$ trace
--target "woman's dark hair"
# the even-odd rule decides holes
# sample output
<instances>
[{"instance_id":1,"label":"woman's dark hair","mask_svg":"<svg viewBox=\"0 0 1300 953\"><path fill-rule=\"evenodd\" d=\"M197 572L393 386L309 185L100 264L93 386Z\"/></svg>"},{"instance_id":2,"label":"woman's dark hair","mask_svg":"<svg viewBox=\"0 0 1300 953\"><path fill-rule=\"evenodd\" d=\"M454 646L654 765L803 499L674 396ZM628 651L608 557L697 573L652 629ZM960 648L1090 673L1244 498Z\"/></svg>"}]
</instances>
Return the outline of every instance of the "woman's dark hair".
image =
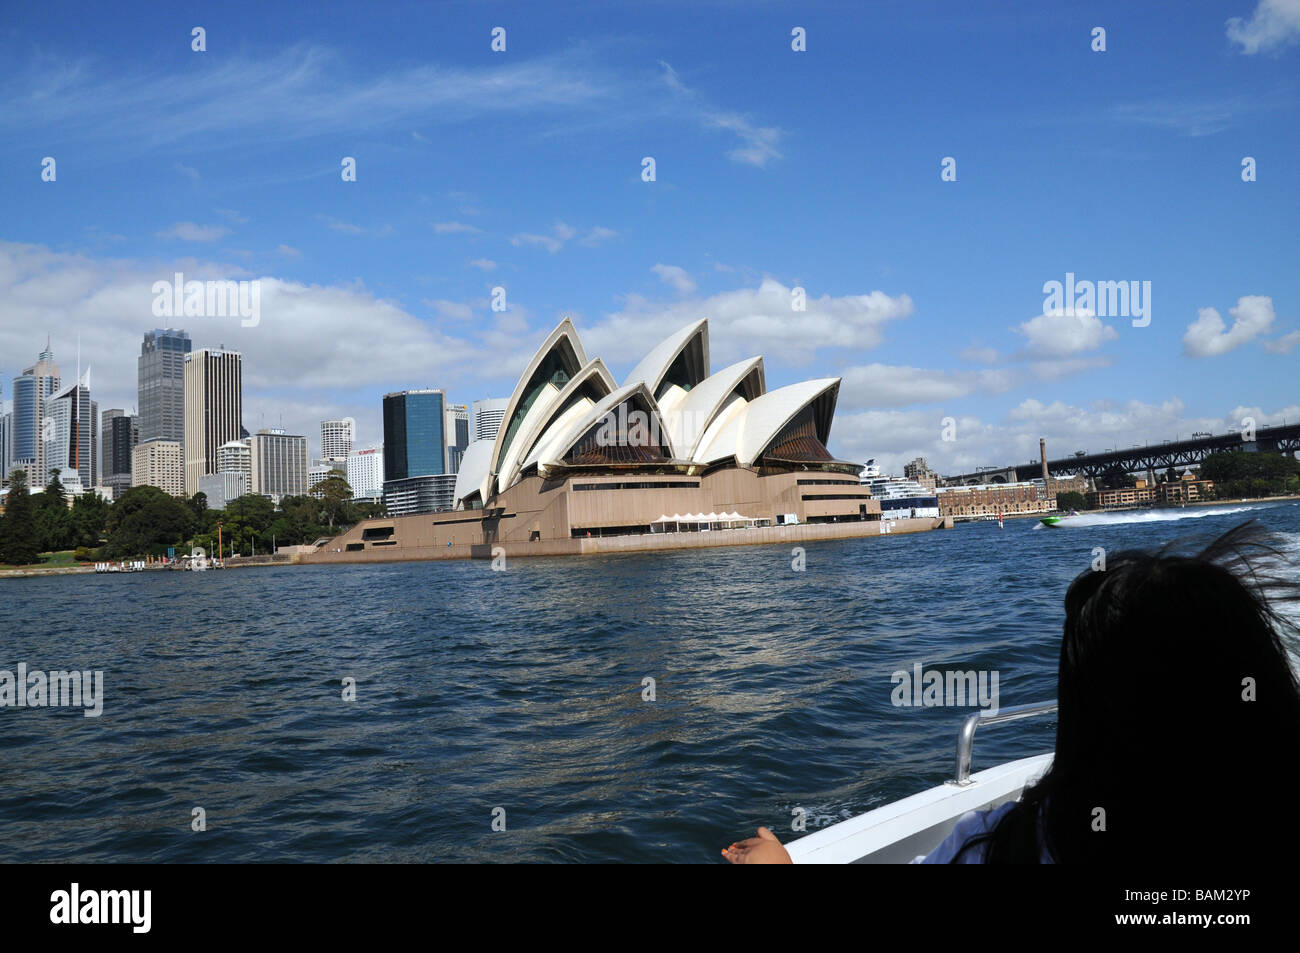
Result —
<instances>
[{"instance_id":1,"label":"woman's dark hair","mask_svg":"<svg viewBox=\"0 0 1300 953\"><path fill-rule=\"evenodd\" d=\"M1104 568L1075 578L1065 597L1066 616L1059 663L1057 740L1052 766L990 832L969 842L963 850L986 844L985 862L1038 863L1044 847L1056 862L1249 859L1266 852L1290 859L1300 844L1294 814L1300 792L1292 785L1300 752L1300 690L1282 638L1297 628L1276 610L1282 601L1300 599L1300 584L1277 573L1293 571L1256 522L1234 528L1195 554L1179 555L1174 543L1154 553L1127 551L1108 557Z\"/></svg>"}]
</instances>

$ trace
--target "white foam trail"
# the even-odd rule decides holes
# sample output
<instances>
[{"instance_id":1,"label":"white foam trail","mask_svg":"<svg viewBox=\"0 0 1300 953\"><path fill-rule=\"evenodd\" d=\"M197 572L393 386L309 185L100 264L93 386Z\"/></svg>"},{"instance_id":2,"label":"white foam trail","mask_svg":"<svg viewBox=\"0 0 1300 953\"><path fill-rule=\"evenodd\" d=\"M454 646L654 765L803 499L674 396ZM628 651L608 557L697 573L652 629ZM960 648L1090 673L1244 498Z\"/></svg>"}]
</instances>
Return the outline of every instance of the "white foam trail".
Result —
<instances>
[{"instance_id":1,"label":"white foam trail","mask_svg":"<svg viewBox=\"0 0 1300 953\"><path fill-rule=\"evenodd\" d=\"M1083 514L1062 519L1055 528L1110 526L1175 521L1256 511L1262 507L1256 506L1222 507L1216 506L1193 509L1172 509L1144 510L1109 513Z\"/></svg>"}]
</instances>

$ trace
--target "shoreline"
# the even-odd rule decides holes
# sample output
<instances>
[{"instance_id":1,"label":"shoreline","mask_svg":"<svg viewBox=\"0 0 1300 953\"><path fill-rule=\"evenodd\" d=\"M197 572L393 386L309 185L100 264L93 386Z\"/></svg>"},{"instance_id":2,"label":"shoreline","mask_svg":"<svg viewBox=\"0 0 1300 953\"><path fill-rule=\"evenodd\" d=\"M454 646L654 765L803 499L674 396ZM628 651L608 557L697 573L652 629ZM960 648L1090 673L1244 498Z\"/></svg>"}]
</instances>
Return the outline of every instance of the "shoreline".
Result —
<instances>
[{"instance_id":1,"label":"shoreline","mask_svg":"<svg viewBox=\"0 0 1300 953\"><path fill-rule=\"evenodd\" d=\"M790 541L816 541L853 536L860 537L895 534L861 533L843 533L825 534L807 531L810 525L843 526L847 524L800 524L801 533L764 534L768 539L751 535L743 539L682 540L650 542L648 537L614 537L565 541L569 545L507 547L507 556L574 555L594 555L611 552L650 551L708 548L731 545L771 544ZM238 557L227 557L223 570L268 566L345 564L491 558L490 549L480 554L475 547L455 547L452 552L440 550L414 555L394 553L391 558L320 558L324 553ZM1082 514L1118 513L1140 511L1198 509L1220 506L1249 505L1300 500L1300 493L1279 496L1206 501L1187 506L1143 507L1138 506L1078 511ZM95 574L93 564L74 566L44 567L39 565L0 569L0 579L66 575ZM1042 519L1046 514L1004 514L1004 519ZM996 519L977 518L952 521L954 525L997 521ZM923 530L909 528L894 531L903 536ZM146 568L145 573L177 570ZM768 529L797 529L793 527L768 527ZM627 540L621 544L613 540ZM936 528L942 527L942 518Z\"/></svg>"}]
</instances>

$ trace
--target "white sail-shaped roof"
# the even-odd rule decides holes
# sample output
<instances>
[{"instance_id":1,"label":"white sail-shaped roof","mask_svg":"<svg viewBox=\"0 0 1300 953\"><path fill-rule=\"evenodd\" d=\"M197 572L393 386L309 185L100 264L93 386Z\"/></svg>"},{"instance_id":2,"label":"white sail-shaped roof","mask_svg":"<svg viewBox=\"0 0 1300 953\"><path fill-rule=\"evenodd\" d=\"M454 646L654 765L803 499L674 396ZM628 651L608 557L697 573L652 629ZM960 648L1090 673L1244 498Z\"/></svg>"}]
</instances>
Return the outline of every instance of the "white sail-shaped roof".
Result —
<instances>
[{"instance_id":1,"label":"white sail-shaped roof","mask_svg":"<svg viewBox=\"0 0 1300 953\"><path fill-rule=\"evenodd\" d=\"M826 394L830 395L831 404L823 425L819 424L818 438L824 443L829 438L829 420L840 381L837 377L797 383L766 393L748 404L714 435L706 434L707 442L702 440L694 458L697 463L710 464L733 456L739 466L752 466L757 458L799 412Z\"/></svg>"},{"instance_id":2,"label":"white sail-shaped roof","mask_svg":"<svg viewBox=\"0 0 1300 953\"><path fill-rule=\"evenodd\" d=\"M598 358L589 362L547 403L545 414L532 415L516 436L498 475L500 488L505 489L517 482L521 473L531 464L539 462L549 435L564 431L569 423L579 417L599 400L617 389L616 382L602 361ZM595 394L596 400L588 396L588 392Z\"/></svg>"},{"instance_id":3,"label":"white sail-shaped roof","mask_svg":"<svg viewBox=\"0 0 1300 953\"><path fill-rule=\"evenodd\" d=\"M566 316L541 345L525 369L509 401L495 440L489 471L494 478L502 472L504 463L513 464L515 458L505 459L511 450L514 439L523 428L528 417L544 417L547 407L559 394L564 384L587 363L586 355L572 322ZM564 378L559 383L552 376Z\"/></svg>"},{"instance_id":4,"label":"white sail-shaped roof","mask_svg":"<svg viewBox=\"0 0 1300 953\"><path fill-rule=\"evenodd\" d=\"M709 360L708 326L707 319L702 319L669 336L653 348L624 379L624 386L644 381L652 397L658 402L664 391L676 385L684 394L708 376ZM680 381L664 380L677 360L684 353L686 357L686 378ZM669 398L669 402L676 400L675 396Z\"/></svg>"},{"instance_id":5,"label":"white sail-shaped roof","mask_svg":"<svg viewBox=\"0 0 1300 953\"><path fill-rule=\"evenodd\" d=\"M591 407L583 414L573 419L563 431L548 439L548 445L545 455L539 460L539 473L545 476L550 467L559 465L583 436L602 422L606 415L615 412L621 404L635 398L645 405L649 417L648 425L654 433L655 428L662 439L667 440L667 431L660 417L655 403L645 383L640 381L619 388Z\"/></svg>"},{"instance_id":6,"label":"white sail-shaped roof","mask_svg":"<svg viewBox=\"0 0 1300 953\"><path fill-rule=\"evenodd\" d=\"M454 499L458 503L478 492L483 501L489 496L490 466L494 445L494 440L484 439L471 442L467 448L460 462L454 489Z\"/></svg>"},{"instance_id":7,"label":"white sail-shaped roof","mask_svg":"<svg viewBox=\"0 0 1300 953\"><path fill-rule=\"evenodd\" d=\"M740 406L765 392L765 375L762 357L752 357L736 363L715 373L689 391L681 401L669 409L661 402L660 409L672 440L675 457L692 460L696 451L711 426L725 410L732 412L740 408L731 408L733 393L740 387L748 394L739 396Z\"/></svg>"}]
</instances>

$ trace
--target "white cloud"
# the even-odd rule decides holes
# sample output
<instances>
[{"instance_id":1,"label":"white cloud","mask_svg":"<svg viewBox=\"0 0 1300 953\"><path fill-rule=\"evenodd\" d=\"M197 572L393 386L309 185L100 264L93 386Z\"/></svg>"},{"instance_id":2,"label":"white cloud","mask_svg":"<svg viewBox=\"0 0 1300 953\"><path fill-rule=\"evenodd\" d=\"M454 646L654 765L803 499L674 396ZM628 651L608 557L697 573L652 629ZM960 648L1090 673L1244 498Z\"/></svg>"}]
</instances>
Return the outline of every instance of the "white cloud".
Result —
<instances>
[{"instance_id":1,"label":"white cloud","mask_svg":"<svg viewBox=\"0 0 1300 953\"><path fill-rule=\"evenodd\" d=\"M848 409L899 406L921 403L934 403L967 396L975 392L1002 393L1013 385L1012 375L1005 371L956 372L875 363L851 368L843 372L839 405Z\"/></svg>"},{"instance_id":2,"label":"white cloud","mask_svg":"<svg viewBox=\"0 0 1300 953\"><path fill-rule=\"evenodd\" d=\"M1229 41L1240 46L1243 53L1251 55L1261 51L1266 52L1279 49L1300 39L1300 0L1261 0L1248 20L1237 17L1226 20L1226 34Z\"/></svg>"},{"instance_id":3,"label":"white cloud","mask_svg":"<svg viewBox=\"0 0 1300 953\"><path fill-rule=\"evenodd\" d=\"M695 292L698 287L696 283L685 269L673 265L655 264L651 269L663 283L672 287L680 294L690 294Z\"/></svg>"},{"instance_id":4,"label":"white cloud","mask_svg":"<svg viewBox=\"0 0 1300 953\"><path fill-rule=\"evenodd\" d=\"M580 240L581 244L589 246L595 246L618 237L619 233L617 231L601 226L595 226Z\"/></svg>"},{"instance_id":5,"label":"white cloud","mask_svg":"<svg viewBox=\"0 0 1300 953\"><path fill-rule=\"evenodd\" d=\"M517 247L529 246L542 248L552 254L558 253L571 240L578 234L578 230L562 221L557 221L553 227L550 234L520 233L511 238L511 244ZM618 236L616 231L600 226L594 226L579 242L584 245L593 246Z\"/></svg>"},{"instance_id":6,"label":"white cloud","mask_svg":"<svg viewBox=\"0 0 1300 953\"><path fill-rule=\"evenodd\" d=\"M157 233L158 237L194 242L208 242L215 241L229 234L229 230L223 226L207 225L201 225L191 222L180 222L167 229Z\"/></svg>"},{"instance_id":7,"label":"white cloud","mask_svg":"<svg viewBox=\"0 0 1300 953\"><path fill-rule=\"evenodd\" d=\"M473 317L473 309L469 304L441 299L430 300L426 299L422 302L436 311L440 316L457 320L467 320Z\"/></svg>"},{"instance_id":8,"label":"white cloud","mask_svg":"<svg viewBox=\"0 0 1300 953\"><path fill-rule=\"evenodd\" d=\"M298 249L284 244L277 245L277 253L290 258L302 258L302 252Z\"/></svg>"},{"instance_id":9,"label":"white cloud","mask_svg":"<svg viewBox=\"0 0 1300 953\"><path fill-rule=\"evenodd\" d=\"M6 302L6 320L0 323L0 354L34 357L51 332L57 360L65 367L74 356L79 333L84 363L94 365L92 394L102 408L137 406L136 363L143 332L158 326L178 326L188 330L196 347L223 345L243 353L246 426L276 425L283 413L284 425L294 433L319 434L320 411L369 421L367 440L377 440L381 394L405 387L441 386L467 393L487 386L468 375L482 374L485 380L497 380L496 350L483 343L450 335L358 285L340 286L309 285L249 272L222 263L185 258L151 262L95 258L51 251L43 246L0 243L0 299ZM260 282L260 324L242 328L239 318L165 318L152 315L154 281L171 281L178 270L189 280L257 278ZM307 417L299 410L315 407Z\"/></svg>"},{"instance_id":10,"label":"white cloud","mask_svg":"<svg viewBox=\"0 0 1300 953\"><path fill-rule=\"evenodd\" d=\"M1025 354L1032 357L1055 358L1067 357L1099 348L1104 342L1118 337L1118 333L1088 310L1078 310L1071 312L1056 312L1039 315L1013 329L1027 339Z\"/></svg>"},{"instance_id":11,"label":"white cloud","mask_svg":"<svg viewBox=\"0 0 1300 953\"><path fill-rule=\"evenodd\" d=\"M194 168L177 162L174 167L180 173L193 181L199 181L201 177L199 172Z\"/></svg>"},{"instance_id":12,"label":"white cloud","mask_svg":"<svg viewBox=\"0 0 1300 953\"><path fill-rule=\"evenodd\" d=\"M1276 339L1264 343L1265 349L1271 353L1288 354L1300 343L1300 330L1296 330L1283 335Z\"/></svg>"},{"instance_id":13,"label":"white cloud","mask_svg":"<svg viewBox=\"0 0 1300 953\"><path fill-rule=\"evenodd\" d=\"M1274 310L1271 298L1266 296L1242 296L1229 313L1234 319L1231 328L1225 330L1226 324L1217 310L1211 307L1199 308L1197 320L1189 325L1183 339L1184 352L1193 357L1205 357L1222 355L1268 331L1274 319Z\"/></svg>"},{"instance_id":14,"label":"white cloud","mask_svg":"<svg viewBox=\"0 0 1300 953\"><path fill-rule=\"evenodd\" d=\"M484 258L479 258L468 261L468 266L480 269L485 272L489 272L494 270L498 267L498 263L490 259Z\"/></svg>"},{"instance_id":15,"label":"white cloud","mask_svg":"<svg viewBox=\"0 0 1300 953\"><path fill-rule=\"evenodd\" d=\"M1000 354L995 348L972 344L959 352L959 357L972 363L995 364L1000 360Z\"/></svg>"},{"instance_id":16,"label":"white cloud","mask_svg":"<svg viewBox=\"0 0 1300 953\"><path fill-rule=\"evenodd\" d=\"M480 228L457 221L451 222L443 222L433 223L433 228L436 234L456 234L460 233L473 234L478 234L482 232Z\"/></svg>"},{"instance_id":17,"label":"white cloud","mask_svg":"<svg viewBox=\"0 0 1300 953\"><path fill-rule=\"evenodd\" d=\"M273 53L221 56L201 70L162 71L131 60L51 63L34 58L28 70L0 82L0 132L23 135L35 127L77 131L77 136L97 140L116 151L147 152L194 142L219 142L233 149L252 141L264 148L269 144L378 129L408 129L422 122L449 124L489 115L529 115L611 108L610 103L634 104L648 100L648 82L636 87L573 51L527 61L496 59L474 68L433 64L375 69L371 75L358 77L358 69L330 49L303 43Z\"/></svg>"},{"instance_id":18,"label":"white cloud","mask_svg":"<svg viewBox=\"0 0 1300 953\"><path fill-rule=\"evenodd\" d=\"M662 80L683 103L691 107L699 121L706 127L724 129L736 135L741 144L727 154L736 161L764 168L768 162L782 157L777 147L783 131L776 127L757 125L741 114L719 110L705 103L696 91L686 85L671 65L661 60L660 65L663 69Z\"/></svg>"},{"instance_id":19,"label":"white cloud","mask_svg":"<svg viewBox=\"0 0 1300 953\"><path fill-rule=\"evenodd\" d=\"M392 234L393 230L392 226L387 224L380 227L368 228L320 214L315 218L324 224L331 230L354 235L370 235L376 237L382 237Z\"/></svg>"},{"instance_id":20,"label":"white cloud","mask_svg":"<svg viewBox=\"0 0 1300 953\"><path fill-rule=\"evenodd\" d=\"M716 367L721 360L733 360L756 354L779 357L786 366L809 362L818 349L835 348L852 352L876 347L881 341L886 323L912 315L915 306L906 294L894 298L881 291L860 295L807 297L805 312L793 311L791 289L768 277L756 288L742 288L704 298L689 298L671 302L654 302L637 295L627 295L624 309L607 316L581 333L588 352L600 355L608 361L637 361L666 335L703 317L709 317L711 353Z\"/></svg>"}]
</instances>

